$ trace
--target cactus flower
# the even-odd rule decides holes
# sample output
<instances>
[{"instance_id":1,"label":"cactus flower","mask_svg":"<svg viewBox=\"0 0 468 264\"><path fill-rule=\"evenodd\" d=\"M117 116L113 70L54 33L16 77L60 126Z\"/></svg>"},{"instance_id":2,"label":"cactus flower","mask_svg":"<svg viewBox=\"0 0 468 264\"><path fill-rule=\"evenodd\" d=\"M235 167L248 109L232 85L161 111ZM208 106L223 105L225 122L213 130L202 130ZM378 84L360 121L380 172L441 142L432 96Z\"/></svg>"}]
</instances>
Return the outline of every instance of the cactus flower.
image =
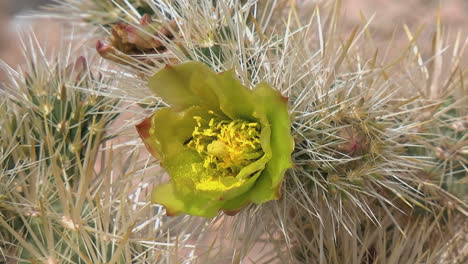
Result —
<instances>
[{"instance_id":1,"label":"cactus flower","mask_svg":"<svg viewBox=\"0 0 468 264\"><path fill-rule=\"evenodd\" d=\"M294 145L290 130L290 123L287 106L287 99L265 83L260 83L252 90L248 89L237 80L233 71L227 71L218 74L202 63L196 62L190 62L173 66L167 66L149 79L149 88L171 106L157 111L137 126L138 131L149 151L156 157L160 159L161 165L168 173L171 179L168 183L154 187L152 194L152 202L165 206L168 215L188 214L213 218L221 210L228 214L233 214L249 203L259 204L280 198L280 188L286 171L292 164L290 158Z\"/></svg>"}]
</instances>

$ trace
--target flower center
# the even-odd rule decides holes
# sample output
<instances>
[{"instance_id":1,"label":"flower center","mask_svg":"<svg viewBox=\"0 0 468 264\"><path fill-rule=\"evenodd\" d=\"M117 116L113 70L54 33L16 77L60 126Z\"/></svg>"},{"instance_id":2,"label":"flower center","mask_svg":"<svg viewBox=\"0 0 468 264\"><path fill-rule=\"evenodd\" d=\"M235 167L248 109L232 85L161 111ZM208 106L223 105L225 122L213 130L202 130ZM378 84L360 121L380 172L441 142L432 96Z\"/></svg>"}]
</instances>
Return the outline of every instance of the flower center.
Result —
<instances>
[{"instance_id":1,"label":"flower center","mask_svg":"<svg viewBox=\"0 0 468 264\"><path fill-rule=\"evenodd\" d=\"M187 146L195 150L204 158L203 167L207 169L213 169L218 171L223 176L235 176L239 173L241 169L258 159L264 154L260 143L260 125L256 122L248 122L240 119L234 120L223 120L216 117L215 116L208 121L203 119L199 116L193 116L197 123L192 133L192 137ZM193 168L196 173L196 167ZM208 112L213 115L213 112Z\"/></svg>"}]
</instances>

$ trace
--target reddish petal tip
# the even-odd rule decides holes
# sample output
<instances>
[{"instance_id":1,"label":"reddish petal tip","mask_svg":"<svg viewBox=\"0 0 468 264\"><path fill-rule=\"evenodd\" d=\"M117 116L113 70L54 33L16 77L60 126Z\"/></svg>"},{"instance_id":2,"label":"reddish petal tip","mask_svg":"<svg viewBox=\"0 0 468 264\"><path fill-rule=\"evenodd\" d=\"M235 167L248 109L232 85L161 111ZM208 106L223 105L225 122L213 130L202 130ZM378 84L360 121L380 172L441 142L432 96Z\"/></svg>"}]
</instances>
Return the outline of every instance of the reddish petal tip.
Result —
<instances>
[{"instance_id":1,"label":"reddish petal tip","mask_svg":"<svg viewBox=\"0 0 468 264\"><path fill-rule=\"evenodd\" d=\"M151 115L140 123L135 126L137 130L138 133L142 139L148 151L156 158L160 158L160 156L150 143L149 144L150 133L149 133L151 126L152 115Z\"/></svg>"},{"instance_id":2,"label":"reddish petal tip","mask_svg":"<svg viewBox=\"0 0 468 264\"><path fill-rule=\"evenodd\" d=\"M86 60L84 56L79 56L76 61L77 63L81 64L85 64L86 62Z\"/></svg>"},{"instance_id":3,"label":"reddish petal tip","mask_svg":"<svg viewBox=\"0 0 468 264\"><path fill-rule=\"evenodd\" d=\"M151 117L153 116L151 116L145 119L140 123L136 125L136 128L141 138L144 139L148 138L150 136L149 132L151 125Z\"/></svg>"},{"instance_id":4,"label":"reddish petal tip","mask_svg":"<svg viewBox=\"0 0 468 264\"><path fill-rule=\"evenodd\" d=\"M144 14L140 20L140 24L142 25L146 25L152 22L151 16L148 14Z\"/></svg>"},{"instance_id":5,"label":"reddish petal tip","mask_svg":"<svg viewBox=\"0 0 468 264\"><path fill-rule=\"evenodd\" d=\"M234 216L240 212L240 208L239 210L223 210L224 214L228 215L229 216Z\"/></svg>"},{"instance_id":6,"label":"reddish petal tip","mask_svg":"<svg viewBox=\"0 0 468 264\"><path fill-rule=\"evenodd\" d=\"M170 217L177 216L178 214L174 212L169 211L166 207L166 215Z\"/></svg>"},{"instance_id":7,"label":"reddish petal tip","mask_svg":"<svg viewBox=\"0 0 468 264\"><path fill-rule=\"evenodd\" d=\"M105 47L104 43L102 41L98 40L96 44L96 50L100 53L104 51Z\"/></svg>"},{"instance_id":8,"label":"reddish petal tip","mask_svg":"<svg viewBox=\"0 0 468 264\"><path fill-rule=\"evenodd\" d=\"M278 184L275 195L276 196L276 200L282 199L281 198L282 194L281 190L282 192L282 184L284 182L279 183L281 184Z\"/></svg>"}]
</instances>

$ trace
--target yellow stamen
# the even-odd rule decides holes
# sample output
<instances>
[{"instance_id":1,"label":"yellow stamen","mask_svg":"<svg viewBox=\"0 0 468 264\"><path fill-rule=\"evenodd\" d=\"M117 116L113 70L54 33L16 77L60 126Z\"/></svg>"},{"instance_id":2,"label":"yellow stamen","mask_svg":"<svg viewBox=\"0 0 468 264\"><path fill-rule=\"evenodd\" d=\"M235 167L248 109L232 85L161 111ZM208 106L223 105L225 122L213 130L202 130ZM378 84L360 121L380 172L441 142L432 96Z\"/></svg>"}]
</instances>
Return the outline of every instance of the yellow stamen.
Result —
<instances>
[{"instance_id":1,"label":"yellow stamen","mask_svg":"<svg viewBox=\"0 0 468 264\"><path fill-rule=\"evenodd\" d=\"M198 116L195 116L196 126L193 131L192 138L187 145L199 153L204 158L203 167L207 169L213 169L218 171L214 174L220 177L227 176L236 176L242 168L258 159L264 154L260 144L260 125L255 122L248 122L241 120L225 120L215 117L205 120ZM215 114L211 111L209 112L212 116ZM195 167L192 167L196 173Z\"/></svg>"}]
</instances>

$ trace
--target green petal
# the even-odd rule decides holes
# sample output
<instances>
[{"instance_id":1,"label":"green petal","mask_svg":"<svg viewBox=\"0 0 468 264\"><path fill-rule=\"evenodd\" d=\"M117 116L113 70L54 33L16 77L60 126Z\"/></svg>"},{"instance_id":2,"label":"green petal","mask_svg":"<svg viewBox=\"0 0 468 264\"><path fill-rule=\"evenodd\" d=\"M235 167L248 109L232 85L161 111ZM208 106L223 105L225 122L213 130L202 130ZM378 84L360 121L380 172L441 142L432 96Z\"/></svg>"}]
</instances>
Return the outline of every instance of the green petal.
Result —
<instances>
[{"instance_id":1,"label":"green petal","mask_svg":"<svg viewBox=\"0 0 468 264\"><path fill-rule=\"evenodd\" d=\"M203 197L193 196L189 196L188 198L190 202L189 202L185 212L188 214L198 216L206 217L210 218L215 217L218 213L223 203L223 201L218 201L206 199L201 198Z\"/></svg>"},{"instance_id":2,"label":"green petal","mask_svg":"<svg viewBox=\"0 0 468 264\"><path fill-rule=\"evenodd\" d=\"M155 94L161 97L164 101L178 109L182 109L196 105L201 106L203 105L214 111L219 108L219 103L216 95L208 85L203 85L206 79L211 77L216 74L205 64L198 62L190 62L176 65L167 65L166 67L155 74L149 79L148 86Z\"/></svg>"},{"instance_id":3,"label":"green petal","mask_svg":"<svg viewBox=\"0 0 468 264\"><path fill-rule=\"evenodd\" d=\"M151 127L149 133L152 140L157 143L152 146L159 152L161 159L161 164L167 171L177 187L177 191L185 194L193 192L194 182L199 176L192 169L192 164L202 163L203 160L197 152L185 146L186 142L191 138L196 122L193 117L198 116L207 118L208 110L198 106L193 106L183 111L178 112L171 108L164 108L158 111L153 115Z\"/></svg>"},{"instance_id":4,"label":"green petal","mask_svg":"<svg viewBox=\"0 0 468 264\"><path fill-rule=\"evenodd\" d=\"M251 90L242 85L242 83L237 79L233 70L231 70L215 75L215 79L208 79L207 82L216 94L217 95L222 112L232 119L239 119L255 121L252 116L254 108L254 98Z\"/></svg>"},{"instance_id":5,"label":"green petal","mask_svg":"<svg viewBox=\"0 0 468 264\"><path fill-rule=\"evenodd\" d=\"M168 154L165 158L161 163L164 168L169 174L176 189L179 194L183 195L187 195L194 194L195 190L195 183L197 179L203 176L201 173L196 173L193 169L193 165L202 163L204 161L197 152L187 148L183 148L176 152L171 152L169 156Z\"/></svg>"},{"instance_id":6,"label":"green petal","mask_svg":"<svg viewBox=\"0 0 468 264\"><path fill-rule=\"evenodd\" d=\"M248 191L255 183L261 172L270 158L270 155L266 155L242 169L236 177L224 177L217 179L213 172L207 169L202 166L203 160L198 153L190 149L185 149L166 158L162 164L169 174L178 193L182 195L193 195L197 197L201 197L205 199L217 201L224 201L232 199ZM196 170L193 169L195 165Z\"/></svg>"},{"instance_id":7,"label":"green petal","mask_svg":"<svg viewBox=\"0 0 468 264\"><path fill-rule=\"evenodd\" d=\"M223 204L221 209L226 213L229 215L234 215L250 202L251 193L254 188L250 188L249 190L229 200L226 200ZM256 178L257 178L261 175L262 171L259 171L255 177Z\"/></svg>"},{"instance_id":8,"label":"green petal","mask_svg":"<svg viewBox=\"0 0 468 264\"><path fill-rule=\"evenodd\" d=\"M186 213L191 215L207 217L213 217L217 215L223 203L222 201L214 201L206 199L192 195L181 195L176 189L172 182L159 185L153 188L151 202L163 205L166 209L166 213L168 216L172 216L181 214Z\"/></svg>"},{"instance_id":9,"label":"green petal","mask_svg":"<svg viewBox=\"0 0 468 264\"><path fill-rule=\"evenodd\" d=\"M153 188L151 202L159 204L165 206L166 210L166 214L169 216L177 215L185 211L186 207L185 202L176 195L172 183L166 183L164 184L160 184Z\"/></svg>"},{"instance_id":10,"label":"green petal","mask_svg":"<svg viewBox=\"0 0 468 264\"><path fill-rule=\"evenodd\" d=\"M182 109L196 105L205 107L219 114L224 114L233 119L237 119L252 120L252 114L254 107L254 99L252 96L252 91L242 85L242 84L236 77L233 70L217 74L205 64L198 62L188 62L172 66L167 66L149 79L149 86L151 90L165 101L178 109Z\"/></svg>"},{"instance_id":11,"label":"green petal","mask_svg":"<svg viewBox=\"0 0 468 264\"><path fill-rule=\"evenodd\" d=\"M177 111L172 108L163 108L157 111L153 116L151 122L151 126L149 130L149 135L152 140L148 142L162 157L163 164L167 157L178 153L187 149L184 144L187 140L191 138L196 122L193 118L195 116L201 116L203 117L208 116L208 109L196 106L194 106L182 111Z\"/></svg>"},{"instance_id":12,"label":"green petal","mask_svg":"<svg viewBox=\"0 0 468 264\"><path fill-rule=\"evenodd\" d=\"M287 106L287 98L283 97L279 92L271 88L265 83L260 83L253 91L256 102L256 111L258 115L265 115L271 127L271 137L269 143L272 155L270 160L252 189L250 197L252 202L259 204L267 201L280 198L280 188L286 170L292 166L291 158L291 154L294 148L294 142L290 132L291 126Z\"/></svg>"},{"instance_id":13,"label":"green petal","mask_svg":"<svg viewBox=\"0 0 468 264\"><path fill-rule=\"evenodd\" d=\"M236 177L224 177L220 179L221 182L224 186L224 188L215 188L211 189L207 188L196 188L198 194L208 198L219 200L226 201L233 199L238 196L246 192L251 189L260 175L260 172L264 169L266 164L271 157L268 155L264 155L263 157L256 161L243 168Z\"/></svg>"}]
</instances>

